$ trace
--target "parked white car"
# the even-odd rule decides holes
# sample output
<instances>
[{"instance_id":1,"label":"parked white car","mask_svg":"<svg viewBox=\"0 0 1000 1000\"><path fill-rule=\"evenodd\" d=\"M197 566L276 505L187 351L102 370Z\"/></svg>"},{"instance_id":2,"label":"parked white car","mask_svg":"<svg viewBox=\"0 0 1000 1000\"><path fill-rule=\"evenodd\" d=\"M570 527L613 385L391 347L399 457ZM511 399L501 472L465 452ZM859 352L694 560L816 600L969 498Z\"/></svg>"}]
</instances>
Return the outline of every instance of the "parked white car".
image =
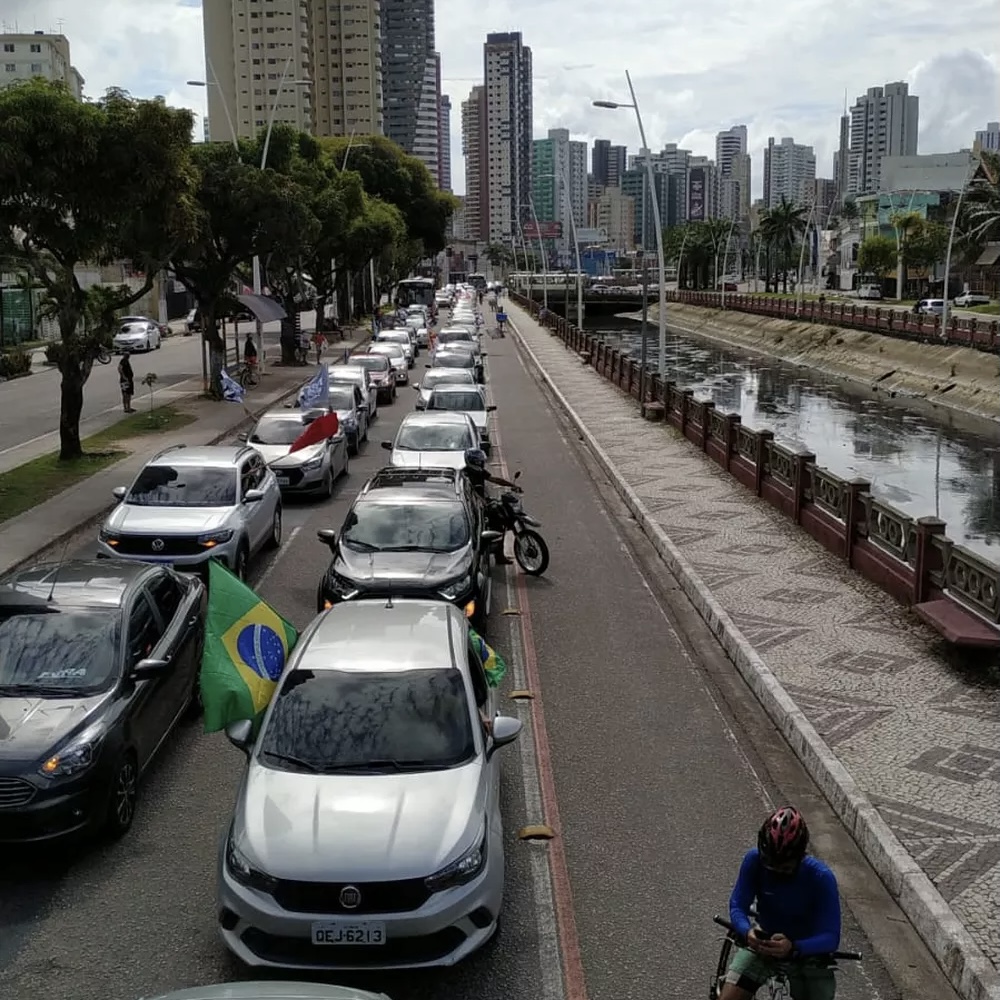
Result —
<instances>
[{"instance_id":1,"label":"parked white car","mask_svg":"<svg viewBox=\"0 0 1000 1000\"><path fill-rule=\"evenodd\" d=\"M988 295L970 292L965 292L954 299L954 305L963 308L967 308L986 305L989 305L991 301Z\"/></svg>"}]
</instances>

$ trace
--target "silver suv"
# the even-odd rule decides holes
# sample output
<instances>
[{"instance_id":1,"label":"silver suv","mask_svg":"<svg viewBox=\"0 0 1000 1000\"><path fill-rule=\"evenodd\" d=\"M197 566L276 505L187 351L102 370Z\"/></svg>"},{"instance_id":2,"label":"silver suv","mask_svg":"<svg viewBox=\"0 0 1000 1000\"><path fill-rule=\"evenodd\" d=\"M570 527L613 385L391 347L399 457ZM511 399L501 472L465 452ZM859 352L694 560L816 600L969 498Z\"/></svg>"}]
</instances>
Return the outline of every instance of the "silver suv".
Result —
<instances>
[{"instance_id":1,"label":"silver suv","mask_svg":"<svg viewBox=\"0 0 1000 1000\"><path fill-rule=\"evenodd\" d=\"M259 452L245 445L222 445L190 448L180 445L163 450L147 463L130 487L117 487L112 493L120 502L107 518L99 534L98 557L168 563L180 569L206 569L210 559L217 558L243 579L250 559L265 547L279 547L282 535L282 507L280 490L275 476Z\"/></svg>"}]
</instances>

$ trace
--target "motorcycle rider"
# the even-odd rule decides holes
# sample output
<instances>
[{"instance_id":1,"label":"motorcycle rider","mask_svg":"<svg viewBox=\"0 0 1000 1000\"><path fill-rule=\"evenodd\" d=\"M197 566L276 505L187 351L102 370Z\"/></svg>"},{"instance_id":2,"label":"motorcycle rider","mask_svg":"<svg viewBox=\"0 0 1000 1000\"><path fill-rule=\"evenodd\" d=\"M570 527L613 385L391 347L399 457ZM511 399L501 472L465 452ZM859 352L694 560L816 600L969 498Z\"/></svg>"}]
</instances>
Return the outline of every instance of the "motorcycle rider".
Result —
<instances>
[{"instance_id":1,"label":"motorcycle rider","mask_svg":"<svg viewBox=\"0 0 1000 1000\"><path fill-rule=\"evenodd\" d=\"M487 467L488 460L484 451L478 449L469 449L464 453L465 471L475 493L485 501L486 497L485 486L487 482L511 489L517 492L524 492L521 488L514 483L491 473ZM508 563L510 561L503 555L502 548L495 557L498 564Z\"/></svg>"}]
</instances>

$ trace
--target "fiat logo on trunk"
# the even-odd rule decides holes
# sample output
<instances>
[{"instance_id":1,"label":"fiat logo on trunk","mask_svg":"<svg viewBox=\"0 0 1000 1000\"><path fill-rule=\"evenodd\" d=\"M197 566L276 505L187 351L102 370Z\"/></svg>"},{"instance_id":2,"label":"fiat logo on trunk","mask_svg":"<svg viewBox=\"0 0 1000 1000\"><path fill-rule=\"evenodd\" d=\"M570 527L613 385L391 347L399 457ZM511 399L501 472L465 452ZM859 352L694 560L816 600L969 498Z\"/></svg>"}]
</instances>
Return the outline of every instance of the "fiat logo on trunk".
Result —
<instances>
[{"instance_id":1,"label":"fiat logo on trunk","mask_svg":"<svg viewBox=\"0 0 1000 1000\"><path fill-rule=\"evenodd\" d=\"M352 885L343 887L339 894L339 901L341 906L346 909L355 909L361 904L361 894L359 889Z\"/></svg>"}]
</instances>

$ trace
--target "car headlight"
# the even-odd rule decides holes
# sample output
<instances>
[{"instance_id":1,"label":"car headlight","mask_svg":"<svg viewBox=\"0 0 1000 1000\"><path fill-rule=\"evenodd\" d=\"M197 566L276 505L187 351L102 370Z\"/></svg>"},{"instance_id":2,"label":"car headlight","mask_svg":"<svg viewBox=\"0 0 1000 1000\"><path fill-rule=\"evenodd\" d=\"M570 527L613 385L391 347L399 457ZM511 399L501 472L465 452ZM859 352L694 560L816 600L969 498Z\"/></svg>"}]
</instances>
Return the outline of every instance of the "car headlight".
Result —
<instances>
[{"instance_id":1,"label":"car headlight","mask_svg":"<svg viewBox=\"0 0 1000 1000\"><path fill-rule=\"evenodd\" d=\"M255 868L237 846L231 829L227 838L225 860L227 872L240 884L267 893L273 893L277 886L277 880Z\"/></svg>"},{"instance_id":2,"label":"car headlight","mask_svg":"<svg viewBox=\"0 0 1000 1000\"><path fill-rule=\"evenodd\" d=\"M488 834L484 833L478 840L475 846L454 862L425 879L425 885L432 893L466 884L474 880L484 869L487 857L487 842Z\"/></svg>"},{"instance_id":3,"label":"car headlight","mask_svg":"<svg viewBox=\"0 0 1000 1000\"><path fill-rule=\"evenodd\" d=\"M67 743L64 747L44 761L39 769L39 773L48 778L66 777L77 774L87 770L97 761L100 747L105 734L103 730L94 728L81 734Z\"/></svg>"},{"instance_id":4,"label":"car headlight","mask_svg":"<svg viewBox=\"0 0 1000 1000\"><path fill-rule=\"evenodd\" d=\"M203 534L198 537L198 544L207 549L210 549L230 541L234 533L232 529L227 529Z\"/></svg>"},{"instance_id":5,"label":"car headlight","mask_svg":"<svg viewBox=\"0 0 1000 1000\"><path fill-rule=\"evenodd\" d=\"M120 539L118 534L106 528L102 527L99 532L99 541L115 548L119 543Z\"/></svg>"},{"instance_id":6,"label":"car headlight","mask_svg":"<svg viewBox=\"0 0 1000 1000\"><path fill-rule=\"evenodd\" d=\"M442 597L446 600L453 601L463 594L471 587L472 579L470 574L467 574L459 580L449 584L442 588L439 592Z\"/></svg>"},{"instance_id":7,"label":"car headlight","mask_svg":"<svg viewBox=\"0 0 1000 1000\"><path fill-rule=\"evenodd\" d=\"M339 596L342 600L348 600L359 594L359 589L354 582L343 577L338 574L331 572L328 576L327 581L330 590Z\"/></svg>"},{"instance_id":8,"label":"car headlight","mask_svg":"<svg viewBox=\"0 0 1000 1000\"><path fill-rule=\"evenodd\" d=\"M314 471L321 468L324 460L322 456L318 456L304 463L301 468L303 472Z\"/></svg>"}]
</instances>

